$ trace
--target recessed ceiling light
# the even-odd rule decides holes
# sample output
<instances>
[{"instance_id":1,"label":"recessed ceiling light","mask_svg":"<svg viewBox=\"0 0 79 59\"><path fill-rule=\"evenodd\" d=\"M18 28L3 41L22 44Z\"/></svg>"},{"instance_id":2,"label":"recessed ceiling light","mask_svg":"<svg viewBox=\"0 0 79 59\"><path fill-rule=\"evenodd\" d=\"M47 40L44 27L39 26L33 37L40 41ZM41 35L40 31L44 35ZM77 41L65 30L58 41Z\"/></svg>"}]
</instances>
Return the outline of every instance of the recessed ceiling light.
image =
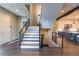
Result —
<instances>
[{"instance_id":1,"label":"recessed ceiling light","mask_svg":"<svg viewBox=\"0 0 79 59\"><path fill-rule=\"evenodd\" d=\"M75 15L75 19L78 19L79 18L78 14L76 17Z\"/></svg>"},{"instance_id":2,"label":"recessed ceiling light","mask_svg":"<svg viewBox=\"0 0 79 59\"><path fill-rule=\"evenodd\" d=\"M64 13L64 10L61 10L61 13Z\"/></svg>"},{"instance_id":3,"label":"recessed ceiling light","mask_svg":"<svg viewBox=\"0 0 79 59\"><path fill-rule=\"evenodd\" d=\"M16 12L19 12L18 8L17 10L16 8Z\"/></svg>"}]
</instances>

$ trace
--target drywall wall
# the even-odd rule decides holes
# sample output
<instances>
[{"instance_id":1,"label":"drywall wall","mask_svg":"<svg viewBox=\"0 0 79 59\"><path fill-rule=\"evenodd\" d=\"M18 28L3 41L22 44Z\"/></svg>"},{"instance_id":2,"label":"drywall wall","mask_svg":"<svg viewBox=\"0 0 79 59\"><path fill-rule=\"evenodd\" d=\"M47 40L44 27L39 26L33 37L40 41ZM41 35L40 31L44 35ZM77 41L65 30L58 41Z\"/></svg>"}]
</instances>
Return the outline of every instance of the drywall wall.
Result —
<instances>
[{"instance_id":1,"label":"drywall wall","mask_svg":"<svg viewBox=\"0 0 79 59\"><path fill-rule=\"evenodd\" d=\"M63 15L69 11L73 9L78 6L79 6L79 3L64 3L63 8L62 7L63 12L60 12L58 17L62 16Z\"/></svg>"},{"instance_id":2,"label":"drywall wall","mask_svg":"<svg viewBox=\"0 0 79 59\"><path fill-rule=\"evenodd\" d=\"M68 15L58 20L58 31L63 30L66 23L67 24L71 24L73 26L69 29L75 30L74 31L78 29L79 29L79 10L75 10L75 11Z\"/></svg>"},{"instance_id":3,"label":"drywall wall","mask_svg":"<svg viewBox=\"0 0 79 59\"><path fill-rule=\"evenodd\" d=\"M9 15L11 14L9 14L5 11L0 8L0 45L8 41L10 41L10 16Z\"/></svg>"},{"instance_id":4,"label":"drywall wall","mask_svg":"<svg viewBox=\"0 0 79 59\"><path fill-rule=\"evenodd\" d=\"M11 39L13 40L20 37L19 36L18 33L19 35L18 27L19 23L18 25L18 18L12 14L9 16L11 16L10 21L10 27Z\"/></svg>"},{"instance_id":5,"label":"drywall wall","mask_svg":"<svg viewBox=\"0 0 79 59\"><path fill-rule=\"evenodd\" d=\"M17 38L18 38L18 22L17 17L13 14L4 9L0 7L0 45L13 40Z\"/></svg>"},{"instance_id":6,"label":"drywall wall","mask_svg":"<svg viewBox=\"0 0 79 59\"><path fill-rule=\"evenodd\" d=\"M31 20L29 21L31 21L30 24L30 25L35 26L38 24L37 17L38 9L39 5L32 4L30 7Z\"/></svg>"}]
</instances>

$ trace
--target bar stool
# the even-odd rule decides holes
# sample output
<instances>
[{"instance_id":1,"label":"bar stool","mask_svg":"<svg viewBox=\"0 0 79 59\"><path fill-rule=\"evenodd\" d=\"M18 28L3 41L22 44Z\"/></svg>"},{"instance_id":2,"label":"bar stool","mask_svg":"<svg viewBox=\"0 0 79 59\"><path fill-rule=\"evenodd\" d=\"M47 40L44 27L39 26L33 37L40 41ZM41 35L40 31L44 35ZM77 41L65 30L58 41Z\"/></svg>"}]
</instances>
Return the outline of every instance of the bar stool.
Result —
<instances>
[{"instance_id":1,"label":"bar stool","mask_svg":"<svg viewBox=\"0 0 79 59\"><path fill-rule=\"evenodd\" d=\"M79 41L79 35L76 35L76 42L78 45Z\"/></svg>"}]
</instances>

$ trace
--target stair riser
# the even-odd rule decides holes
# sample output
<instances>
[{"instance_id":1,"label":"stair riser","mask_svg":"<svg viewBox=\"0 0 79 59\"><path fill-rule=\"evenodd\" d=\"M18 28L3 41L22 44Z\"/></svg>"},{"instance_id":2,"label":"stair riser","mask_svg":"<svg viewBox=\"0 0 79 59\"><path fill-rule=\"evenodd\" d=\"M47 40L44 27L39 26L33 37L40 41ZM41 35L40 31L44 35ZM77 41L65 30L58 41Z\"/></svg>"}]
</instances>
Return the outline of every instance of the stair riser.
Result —
<instances>
[{"instance_id":1,"label":"stair riser","mask_svg":"<svg viewBox=\"0 0 79 59\"><path fill-rule=\"evenodd\" d=\"M37 36L24 36L24 38L40 38Z\"/></svg>"},{"instance_id":2,"label":"stair riser","mask_svg":"<svg viewBox=\"0 0 79 59\"><path fill-rule=\"evenodd\" d=\"M39 40L23 40L24 43L24 41L27 42L39 42Z\"/></svg>"},{"instance_id":3,"label":"stair riser","mask_svg":"<svg viewBox=\"0 0 79 59\"><path fill-rule=\"evenodd\" d=\"M28 32L31 33L39 33L39 31L27 31L28 34Z\"/></svg>"},{"instance_id":4,"label":"stair riser","mask_svg":"<svg viewBox=\"0 0 79 59\"><path fill-rule=\"evenodd\" d=\"M28 30L39 30L39 28L28 28Z\"/></svg>"},{"instance_id":5,"label":"stair riser","mask_svg":"<svg viewBox=\"0 0 79 59\"><path fill-rule=\"evenodd\" d=\"M39 29L39 27L29 27L29 29Z\"/></svg>"},{"instance_id":6,"label":"stair riser","mask_svg":"<svg viewBox=\"0 0 79 59\"><path fill-rule=\"evenodd\" d=\"M21 46L39 46L39 44L21 44Z\"/></svg>"},{"instance_id":7,"label":"stair riser","mask_svg":"<svg viewBox=\"0 0 79 59\"><path fill-rule=\"evenodd\" d=\"M32 32L30 33L34 32L37 33L35 32L40 32L38 31L26 31L28 32Z\"/></svg>"},{"instance_id":8,"label":"stair riser","mask_svg":"<svg viewBox=\"0 0 79 59\"><path fill-rule=\"evenodd\" d=\"M39 31L39 29L27 29L30 31L34 31L32 30L36 31Z\"/></svg>"},{"instance_id":9,"label":"stair riser","mask_svg":"<svg viewBox=\"0 0 79 59\"><path fill-rule=\"evenodd\" d=\"M25 40L40 40L38 39L22 39Z\"/></svg>"},{"instance_id":10,"label":"stair riser","mask_svg":"<svg viewBox=\"0 0 79 59\"><path fill-rule=\"evenodd\" d=\"M39 28L39 26L31 26L28 28Z\"/></svg>"},{"instance_id":11,"label":"stair riser","mask_svg":"<svg viewBox=\"0 0 79 59\"><path fill-rule=\"evenodd\" d=\"M39 42L22 42L22 44L39 44Z\"/></svg>"},{"instance_id":12,"label":"stair riser","mask_svg":"<svg viewBox=\"0 0 79 59\"><path fill-rule=\"evenodd\" d=\"M23 36L27 38L28 37L35 37L39 38L39 36L33 36L35 35L31 36L27 35L29 36Z\"/></svg>"},{"instance_id":13,"label":"stair riser","mask_svg":"<svg viewBox=\"0 0 79 59\"><path fill-rule=\"evenodd\" d=\"M24 34L40 34L38 33L27 33L27 32Z\"/></svg>"},{"instance_id":14,"label":"stair riser","mask_svg":"<svg viewBox=\"0 0 79 59\"><path fill-rule=\"evenodd\" d=\"M39 34L26 34L23 36L39 36Z\"/></svg>"},{"instance_id":15,"label":"stair riser","mask_svg":"<svg viewBox=\"0 0 79 59\"><path fill-rule=\"evenodd\" d=\"M21 46L21 48L39 48L39 46Z\"/></svg>"}]
</instances>

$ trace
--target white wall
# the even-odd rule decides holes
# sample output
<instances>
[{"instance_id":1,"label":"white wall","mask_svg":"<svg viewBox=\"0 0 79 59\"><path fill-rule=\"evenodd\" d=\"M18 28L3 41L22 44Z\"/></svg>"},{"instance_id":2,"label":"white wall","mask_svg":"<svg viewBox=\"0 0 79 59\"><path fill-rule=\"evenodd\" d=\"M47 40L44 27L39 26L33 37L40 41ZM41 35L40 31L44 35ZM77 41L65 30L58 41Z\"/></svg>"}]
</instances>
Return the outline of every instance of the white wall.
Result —
<instances>
[{"instance_id":1,"label":"white wall","mask_svg":"<svg viewBox=\"0 0 79 59\"><path fill-rule=\"evenodd\" d=\"M0 8L0 45L10 40L10 18L9 15L11 14L9 14ZM6 13L6 14L5 15L5 13ZM7 16L7 14L8 14L8 15Z\"/></svg>"},{"instance_id":2,"label":"white wall","mask_svg":"<svg viewBox=\"0 0 79 59\"><path fill-rule=\"evenodd\" d=\"M64 29L64 25L67 24L72 24L72 27L70 29L75 31L75 30L79 29L79 10L75 10L75 11L68 15L58 20L58 31L59 29L63 30Z\"/></svg>"},{"instance_id":3,"label":"white wall","mask_svg":"<svg viewBox=\"0 0 79 59\"><path fill-rule=\"evenodd\" d=\"M0 9L0 45L13 40L17 38L18 38L18 20L16 16L9 12L1 8Z\"/></svg>"},{"instance_id":4,"label":"white wall","mask_svg":"<svg viewBox=\"0 0 79 59\"><path fill-rule=\"evenodd\" d=\"M62 16L63 15L74 8L78 6L79 6L79 3L66 3L62 6L64 7L61 9L65 11L62 13L60 12L58 17Z\"/></svg>"},{"instance_id":5,"label":"white wall","mask_svg":"<svg viewBox=\"0 0 79 59\"><path fill-rule=\"evenodd\" d=\"M19 36L18 33L19 35L18 27L19 26L18 22L18 18L12 14L9 16L11 16L10 20L10 24L11 28L10 27L11 39L13 40L20 37Z\"/></svg>"}]
</instances>

